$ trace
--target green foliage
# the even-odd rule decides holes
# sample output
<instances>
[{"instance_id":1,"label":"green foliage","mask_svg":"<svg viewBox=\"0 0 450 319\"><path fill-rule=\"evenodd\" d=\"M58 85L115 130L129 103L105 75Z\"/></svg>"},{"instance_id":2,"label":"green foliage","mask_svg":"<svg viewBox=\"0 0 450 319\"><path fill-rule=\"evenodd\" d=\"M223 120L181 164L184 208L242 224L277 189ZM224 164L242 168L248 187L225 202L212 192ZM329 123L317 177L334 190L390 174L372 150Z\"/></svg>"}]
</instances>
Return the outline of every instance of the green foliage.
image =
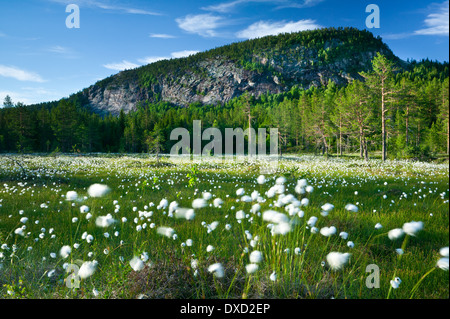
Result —
<instances>
[{"instance_id":1,"label":"green foliage","mask_svg":"<svg viewBox=\"0 0 450 319\"><path fill-rule=\"evenodd\" d=\"M198 184L199 180L198 176L199 172L198 166L197 164L193 164L186 176L188 179L188 186L192 188L196 187Z\"/></svg>"},{"instance_id":2,"label":"green foliage","mask_svg":"<svg viewBox=\"0 0 450 319\"><path fill-rule=\"evenodd\" d=\"M3 298L7 299L11 298L14 299L26 299L30 297L30 292L24 284L23 280L20 277L17 283L13 281L11 284L4 284L3 287L6 291L6 292L3 296Z\"/></svg>"},{"instance_id":3,"label":"green foliage","mask_svg":"<svg viewBox=\"0 0 450 319\"><path fill-rule=\"evenodd\" d=\"M138 103L135 110L127 114L122 110L118 116L95 114L88 105L87 89L60 101L28 106L18 103L14 107L0 108L0 152L49 152L56 150L63 152L97 152L168 153L176 141L170 141L170 132L176 127L184 127L192 134L193 120L202 119L202 128L217 127L225 137L225 128L249 127L247 109L251 110L251 124L254 129L277 127L280 133L281 151L310 152L326 154L365 153L377 153L381 148L382 134L381 130L380 89L381 75L386 74L389 84L386 88L393 92L386 101L386 111L387 148L394 156L409 157L428 146L432 153L448 152L449 146L448 117L448 63L440 63L427 60L402 62L398 60L380 38L375 38L370 32L349 28L329 28L318 30L284 34L235 43L184 58L159 61L134 70L128 70L95 83L98 89L136 83L147 91L149 99ZM252 96L248 101L239 96L224 104L203 105L199 102L183 107L162 101L160 93L155 89L162 79L176 83L180 77L192 72L206 76L203 69L199 67L199 62L220 57L269 77L277 76L289 89L279 94L266 93L256 98ZM272 67L270 60L287 62L288 57L297 56L300 63L307 54L317 55L314 61L308 59L305 63L328 64L343 58L349 59L372 49L378 53L362 75L366 78L365 82L356 80L340 88L329 79L326 86L316 87L307 82L309 88L305 89L305 83L293 83ZM206 93L198 91L199 96Z\"/></svg>"}]
</instances>

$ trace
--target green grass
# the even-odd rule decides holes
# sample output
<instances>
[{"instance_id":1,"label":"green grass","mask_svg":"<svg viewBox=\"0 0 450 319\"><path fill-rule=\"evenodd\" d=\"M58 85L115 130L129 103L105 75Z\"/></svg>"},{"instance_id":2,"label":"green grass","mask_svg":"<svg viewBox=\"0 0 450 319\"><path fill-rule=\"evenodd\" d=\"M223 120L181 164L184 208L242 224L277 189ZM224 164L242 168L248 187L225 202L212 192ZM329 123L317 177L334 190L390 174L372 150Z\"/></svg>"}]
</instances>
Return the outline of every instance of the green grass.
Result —
<instances>
[{"instance_id":1,"label":"green grass","mask_svg":"<svg viewBox=\"0 0 450 319\"><path fill-rule=\"evenodd\" d=\"M8 249L0 249L0 298L325 298L410 298L415 286L429 270L436 268L420 282L412 298L449 298L448 272L436 267L440 248L448 246L449 225L448 208L448 163L442 164L371 160L367 163L357 159L322 158L313 156L291 157L281 160L276 174L265 174L267 181L262 186L255 182L265 164L243 162L239 163L207 160L197 163L198 173L192 173L193 162L187 160L175 161L169 165L156 165L155 161L142 156L101 156L84 157L64 156L55 157L33 156L14 156L26 170L26 177L16 162L0 156L0 245L6 244ZM273 236L262 216L249 212L254 202L237 201L236 189L244 188L246 196L257 190L263 199L260 211L275 210L288 216L284 206L274 207L279 195L269 199L265 193L280 175L286 178L284 195L293 194L298 200L307 197L310 205L301 207L305 217L291 216L292 230L287 234ZM223 200L221 208L209 206L195 210L195 219L187 220L168 216L168 209L156 209L161 200L176 201L180 207L191 208L193 199L202 197L202 192L209 192L213 195L208 205L217 197ZM98 262L95 274L80 282L80 289L67 288L64 280L70 275L63 269L64 264L79 264L90 259ZM392 242L386 235L388 231L411 221L422 221L425 227L414 237L409 236L401 259L394 249L402 247L404 237ZM332 251L352 253L350 260L340 271L331 270L325 256ZM366 288L366 266L374 263L380 268L380 288ZM312 233L306 222L311 216L319 217L315 227L335 226L338 232L330 237ZM247 275L246 268L251 250L259 250L264 255L257 272ZM112 191L100 198L88 197L87 188L94 183L106 184ZM144 252L150 257L144 269L134 272L128 261ZM314 192L301 195L294 190L298 180L303 178L314 188ZM106 228L96 227L95 218L109 214L118 222ZM208 266L220 262L225 270L224 278L217 278L208 272ZM167 238L156 233L159 226L173 227L178 239ZM64 260L58 253L64 244L73 247L70 256ZM22 217L27 217L25 236L15 234ZM69 191L76 191L82 200L71 202L62 197ZM335 206L328 216L321 216L321 206L328 202ZM88 205L93 216L88 220L80 211L80 205ZM238 223L235 215L237 210L243 210L249 217ZM399 289L390 289L394 275L402 279ZM344 206L349 203L356 204L359 209L357 213L347 211ZM253 248L245 231L260 238ZM92 235L94 240L91 244L81 238L84 231ZM203 226L219 221L217 228L210 232ZM153 212L152 216L139 218L139 211ZM343 230L349 234L347 241L338 236ZM197 273L190 265L193 259L198 261ZM188 238L193 240L193 246L181 246ZM269 279L273 271L278 275L275 282ZM375 223L381 223L384 227L376 231ZM114 199L121 207L115 213ZM205 251L208 245L215 246L212 252ZM145 228L137 232L136 226L145 224ZM348 241L354 241L354 248L347 247ZM94 288L100 293L97 297L93 293ZM293 253L299 247L301 254ZM232 229L224 229L227 223ZM48 207L40 208L44 202Z\"/></svg>"}]
</instances>

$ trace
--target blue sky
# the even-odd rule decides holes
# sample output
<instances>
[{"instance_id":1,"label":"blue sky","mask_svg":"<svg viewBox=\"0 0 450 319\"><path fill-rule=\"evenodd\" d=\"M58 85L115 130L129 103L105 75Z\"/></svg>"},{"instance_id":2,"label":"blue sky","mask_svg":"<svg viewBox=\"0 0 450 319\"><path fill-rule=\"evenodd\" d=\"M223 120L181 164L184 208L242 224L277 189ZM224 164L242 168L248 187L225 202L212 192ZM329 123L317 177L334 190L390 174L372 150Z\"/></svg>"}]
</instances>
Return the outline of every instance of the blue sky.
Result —
<instances>
[{"instance_id":1,"label":"blue sky","mask_svg":"<svg viewBox=\"0 0 450 319\"><path fill-rule=\"evenodd\" d=\"M397 56L405 60L409 58L418 60L425 58L441 61L449 61L449 1L424 1L348 0L344 1L332 0L174 0L159 1L129 0L22 0L18 1L0 1L0 105L6 95L10 95L14 102L35 103L60 99L89 86L99 80L125 69L136 67L162 59L177 58L234 42L281 32L291 32L324 27L352 26L361 29L366 29L366 5L375 4L380 7L380 29L369 29L376 35L380 35ZM80 28L67 28L66 19L70 14L65 11L68 4L77 4L80 10Z\"/></svg>"}]
</instances>

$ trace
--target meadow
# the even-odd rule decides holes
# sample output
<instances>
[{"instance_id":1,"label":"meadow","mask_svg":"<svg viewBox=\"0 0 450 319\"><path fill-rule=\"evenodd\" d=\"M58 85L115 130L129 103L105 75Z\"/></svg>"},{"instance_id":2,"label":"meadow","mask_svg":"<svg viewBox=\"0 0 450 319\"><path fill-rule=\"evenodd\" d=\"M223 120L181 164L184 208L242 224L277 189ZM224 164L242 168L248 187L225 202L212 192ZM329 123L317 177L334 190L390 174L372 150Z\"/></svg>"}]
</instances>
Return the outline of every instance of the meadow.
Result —
<instances>
[{"instance_id":1,"label":"meadow","mask_svg":"<svg viewBox=\"0 0 450 319\"><path fill-rule=\"evenodd\" d=\"M286 155L279 161L277 172L266 172L267 163L263 161L203 159L199 160L163 158L159 161L144 155L119 155L91 154L86 156L70 155L47 156L29 155L0 156L0 298L134 298L206 299L229 298L398 299L449 299L448 249L449 243L449 162L440 163L369 160Z\"/></svg>"}]
</instances>

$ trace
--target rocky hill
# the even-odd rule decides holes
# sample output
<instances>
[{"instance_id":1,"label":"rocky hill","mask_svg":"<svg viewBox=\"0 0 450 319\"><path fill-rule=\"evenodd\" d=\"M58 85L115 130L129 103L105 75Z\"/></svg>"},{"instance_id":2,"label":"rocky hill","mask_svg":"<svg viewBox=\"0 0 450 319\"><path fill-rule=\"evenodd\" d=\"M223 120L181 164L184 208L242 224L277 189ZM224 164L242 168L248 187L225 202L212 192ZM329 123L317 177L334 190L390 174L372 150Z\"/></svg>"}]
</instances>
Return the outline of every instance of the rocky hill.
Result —
<instances>
[{"instance_id":1,"label":"rocky hill","mask_svg":"<svg viewBox=\"0 0 450 319\"><path fill-rule=\"evenodd\" d=\"M133 110L139 102L148 101L152 102L165 101L182 106L187 106L192 103L210 104L225 103L247 91L256 97L266 93L278 93L288 90L295 85L305 88L325 85L331 80L341 86L353 79L360 78L358 72L370 70L372 59L378 51L388 56L400 64L401 62L383 42L368 31L351 28L329 28L316 30L270 36L231 44L184 58L160 61L131 70L124 71L98 82L71 97L80 99L97 113L103 114L110 113L117 115L122 109L126 112Z\"/></svg>"}]
</instances>

